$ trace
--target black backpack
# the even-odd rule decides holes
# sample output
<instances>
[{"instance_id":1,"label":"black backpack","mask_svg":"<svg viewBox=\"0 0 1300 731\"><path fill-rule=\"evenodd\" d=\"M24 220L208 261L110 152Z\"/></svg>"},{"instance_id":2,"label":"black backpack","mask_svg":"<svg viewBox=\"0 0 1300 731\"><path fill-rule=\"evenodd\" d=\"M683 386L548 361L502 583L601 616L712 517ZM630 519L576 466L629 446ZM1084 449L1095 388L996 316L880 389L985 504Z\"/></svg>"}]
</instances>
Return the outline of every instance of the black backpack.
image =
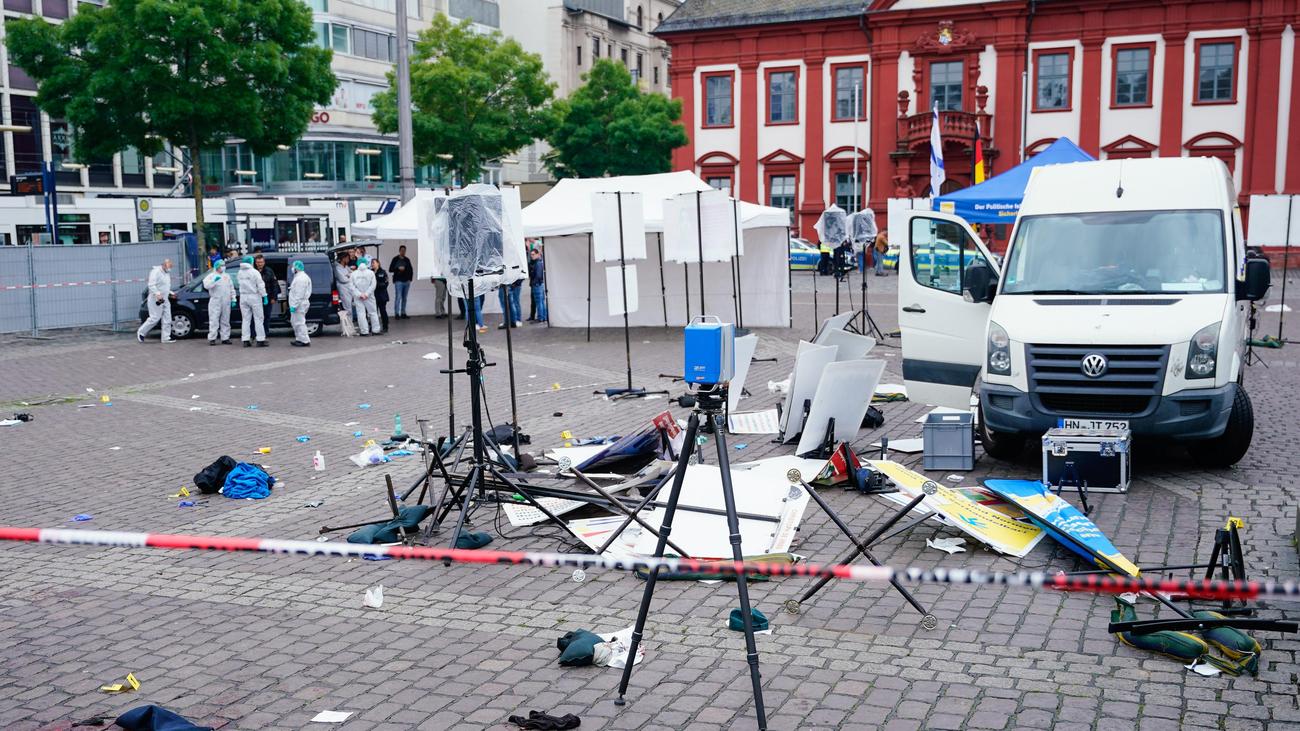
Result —
<instances>
[{"instance_id":1,"label":"black backpack","mask_svg":"<svg viewBox=\"0 0 1300 731\"><path fill-rule=\"evenodd\" d=\"M199 472L194 477L194 484L203 494L212 494L218 492L223 486L230 471L234 469L237 463L233 458L224 455Z\"/></svg>"}]
</instances>

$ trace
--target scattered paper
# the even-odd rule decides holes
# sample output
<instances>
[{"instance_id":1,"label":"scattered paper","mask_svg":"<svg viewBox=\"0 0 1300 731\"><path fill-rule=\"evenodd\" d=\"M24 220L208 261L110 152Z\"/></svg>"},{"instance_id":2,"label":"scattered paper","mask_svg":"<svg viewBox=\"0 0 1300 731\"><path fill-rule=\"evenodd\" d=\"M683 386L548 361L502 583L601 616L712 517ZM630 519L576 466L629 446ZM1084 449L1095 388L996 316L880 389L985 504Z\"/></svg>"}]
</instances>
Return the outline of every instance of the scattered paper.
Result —
<instances>
[{"instance_id":1,"label":"scattered paper","mask_svg":"<svg viewBox=\"0 0 1300 731\"><path fill-rule=\"evenodd\" d=\"M198 399L201 397L197 394L195 394L191 396L192 401L193 400Z\"/></svg>"},{"instance_id":2,"label":"scattered paper","mask_svg":"<svg viewBox=\"0 0 1300 731\"><path fill-rule=\"evenodd\" d=\"M112 451L117 451L121 449L121 447L119 446L114 446L109 448L111 452Z\"/></svg>"},{"instance_id":3,"label":"scattered paper","mask_svg":"<svg viewBox=\"0 0 1300 731\"><path fill-rule=\"evenodd\" d=\"M909 454L918 453L923 451L923 438L906 438L904 439L890 439L888 445L888 449L899 452ZM882 443L878 441L873 443L869 446L879 449Z\"/></svg>"},{"instance_id":4,"label":"scattered paper","mask_svg":"<svg viewBox=\"0 0 1300 731\"><path fill-rule=\"evenodd\" d=\"M22 422L20 420L12 419L5 419L0 421L0 426L13 426Z\"/></svg>"},{"instance_id":5,"label":"scattered paper","mask_svg":"<svg viewBox=\"0 0 1300 731\"><path fill-rule=\"evenodd\" d=\"M350 421L345 423L344 424L345 427L349 427L358 425L361 422L357 421Z\"/></svg>"},{"instance_id":6,"label":"scattered paper","mask_svg":"<svg viewBox=\"0 0 1300 731\"><path fill-rule=\"evenodd\" d=\"M790 379L788 378L782 381L768 381L768 389L770 393L777 394L784 394L789 393Z\"/></svg>"},{"instance_id":7,"label":"scattered paper","mask_svg":"<svg viewBox=\"0 0 1300 731\"><path fill-rule=\"evenodd\" d=\"M611 656L607 666L613 668L620 669L626 667L631 641L631 637L634 627L629 627L617 632L601 634L601 638L611 645ZM640 664L644 659L644 643L640 643L638 647L637 655L633 664Z\"/></svg>"},{"instance_id":8,"label":"scattered paper","mask_svg":"<svg viewBox=\"0 0 1300 731\"><path fill-rule=\"evenodd\" d=\"M964 538L944 538L926 539L927 546L943 551L949 554L953 554L967 551L964 547Z\"/></svg>"},{"instance_id":9,"label":"scattered paper","mask_svg":"<svg viewBox=\"0 0 1300 731\"><path fill-rule=\"evenodd\" d=\"M956 483L956 482L960 482L964 479L963 476L955 474L950 474L945 477L948 481Z\"/></svg>"},{"instance_id":10,"label":"scattered paper","mask_svg":"<svg viewBox=\"0 0 1300 731\"><path fill-rule=\"evenodd\" d=\"M874 394L880 396L886 396L894 394L899 394L905 397L908 395L906 386L902 384L886 383L877 384Z\"/></svg>"},{"instance_id":11,"label":"scattered paper","mask_svg":"<svg viewBox=\"0 0 1300 731\"><path fill-rule=\"evenodd\" d=\"M779 432L779 419L777 411L774 407L766 411L731 414L728 421L728 430L734 434L775 434Z\"/></svg>"},{"instance_id":12,"label":"scattered paper","mask_svg":"<svg viewBox=\"0 0 1300 731\"><path fill-rule=\"evenodd\" d=\"M200 407L195 406L197 407L191 407L190 406L189 411L193 412L196 411L200 411L203 409Z\"/></svg>"},{"instance_id":13,"label":"scattered paper","mask_svg":"<svg viewBox=\"0 0 1300 731\"><path fill-rule=\"evenodd\" d=\"M330 723L340 723L346 721L354 712L330 711L321 711L311 719L311 722Z\"/></svg>"},{"instance_id":14,"label":"scattered paper","mask_svg":"<svg viewBox=\"0 0 1300 731\"><path fill-rule=\"evenodd\" d=\"M382 608L383 600L383 587L381 585L366 589L362 604L366 607L378 609Z\"/></svg>"},{"instance_id":15,"label":"scattered paper","mask_svg":"<svg viewBox=\"0 0 1300 731\"><path fill-rule=\"evenodd\" d=\"M1285 304L1266 305L1264 310L1271 313L1276 312L1290 312L1291 308Z\"/></svg>"}]
</instances>

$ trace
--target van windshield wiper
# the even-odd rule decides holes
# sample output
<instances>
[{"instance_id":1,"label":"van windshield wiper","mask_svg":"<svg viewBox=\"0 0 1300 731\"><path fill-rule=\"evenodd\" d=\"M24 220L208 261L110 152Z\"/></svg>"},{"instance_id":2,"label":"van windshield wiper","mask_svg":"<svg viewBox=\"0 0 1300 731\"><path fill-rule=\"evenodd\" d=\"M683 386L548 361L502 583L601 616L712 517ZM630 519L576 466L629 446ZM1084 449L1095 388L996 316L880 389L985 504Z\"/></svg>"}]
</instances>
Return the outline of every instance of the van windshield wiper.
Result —
<instances>
[{"instance_id":1,"label":"van windshield wiper","mask_svg":"<svg viewBox=\"0 0 1300 731\"><path fill-rule=\"evenodd\" d=\"M1094 295L1099 293L1093 292L1070 289L1044 289L1042 290L1033 290L1019 293L1034 295Z\"/></svg>"}]
</instances>

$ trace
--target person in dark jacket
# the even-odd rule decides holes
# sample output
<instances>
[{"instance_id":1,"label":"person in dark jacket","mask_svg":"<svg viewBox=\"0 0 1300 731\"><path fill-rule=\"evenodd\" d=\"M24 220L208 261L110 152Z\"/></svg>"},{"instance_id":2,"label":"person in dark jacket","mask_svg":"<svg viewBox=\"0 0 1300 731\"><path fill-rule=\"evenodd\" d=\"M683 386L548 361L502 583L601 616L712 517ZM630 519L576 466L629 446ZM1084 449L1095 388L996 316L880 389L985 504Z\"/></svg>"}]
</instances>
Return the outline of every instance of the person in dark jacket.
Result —
<instances>
[{"instance_id":1,"label":"person in dark jacket","mask_svg":"<svg viewBox=\"0 0 1300 731\"><path fill-rule=\"evenodd\" d=\"M263 321L267 330L270 331L272 305L280 299L281 291L278 281L272 269L267 266L263 256L259 254L254 257L254 265L260 274L265 285L267 300L263 307Z\"/></svg>"},{"instance_id":2,"label":"person in dark jacket","mask_svg":"<svg viewBox=\"0 0 1300 731\"><path fill-rule=\"evenodd\" d=\"M540 247L535 247L530 250L529 271L530 291L533 314L529 322L546 322L548 318L547 306L545 296L545 264Z\"/></svg>"},{"instance_id":3,"label":"person in dark jacket","mask_svg":"<svg viewBox=\"0 0 1300 731\"><path fill-rule=\"evenodd\" d=\"M378 258L373 258L371 262L371 267L374 272L376 280L375 297L376 304L379 311L381 322L381 332L387 333L389 325L389 317L387 309L389 298L388 288L389 280L389 273L382 266Z\"/></svg>"},{"instance_id":4,"label":"person in dark jacket","mask_svg":"<svg viewBox=\"0 0 1300 731\"><path fill-rule=\"evenodd\" d=\"M411 261L406 255L406 246L399 246L398 254L391 260L389 269L395 289L394 311L396 319L407 319L406 309L407 299L410 284L413 279L413 267Z\"/></svg>"}]
</instances>

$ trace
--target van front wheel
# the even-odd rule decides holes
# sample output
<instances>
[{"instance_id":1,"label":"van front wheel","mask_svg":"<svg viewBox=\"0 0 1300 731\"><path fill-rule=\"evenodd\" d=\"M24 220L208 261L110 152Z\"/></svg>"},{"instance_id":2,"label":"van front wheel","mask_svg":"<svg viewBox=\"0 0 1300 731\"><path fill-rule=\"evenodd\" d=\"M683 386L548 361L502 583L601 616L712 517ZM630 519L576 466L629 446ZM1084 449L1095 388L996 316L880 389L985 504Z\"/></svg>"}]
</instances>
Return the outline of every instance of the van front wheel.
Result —
<instances>
[{"instance_id":1,"label":"van front wheel","mask_svg":"<svg viewBox=\"0 0 1300 731\"><path fill-rule=\"evenodd\" d=\"M985 453L996 459L1004 461L1015 461L1022 455L1026 442L1026 435L1015 433L1005 433L993 432L987 429L983 411L981 405L979 416L979 423L977 427L977 432Z\"/></svg>"},{"instance_id":2,"label":"van front wheel","mask_svg":"<svg viewBox=\"0 0 1300 731\"><path fill-rule=\"evenodd\" d=\"M1245 455L1249 448L1252 439L1254 422L1252 404L1244 388L1238 386L1235 390L1233 404L1225 430L1218 438L1198 443L1189 450L1196 462L1203 466L1213 468L1227 468L1239 462Z\"/></svg>"}]
</instances>

